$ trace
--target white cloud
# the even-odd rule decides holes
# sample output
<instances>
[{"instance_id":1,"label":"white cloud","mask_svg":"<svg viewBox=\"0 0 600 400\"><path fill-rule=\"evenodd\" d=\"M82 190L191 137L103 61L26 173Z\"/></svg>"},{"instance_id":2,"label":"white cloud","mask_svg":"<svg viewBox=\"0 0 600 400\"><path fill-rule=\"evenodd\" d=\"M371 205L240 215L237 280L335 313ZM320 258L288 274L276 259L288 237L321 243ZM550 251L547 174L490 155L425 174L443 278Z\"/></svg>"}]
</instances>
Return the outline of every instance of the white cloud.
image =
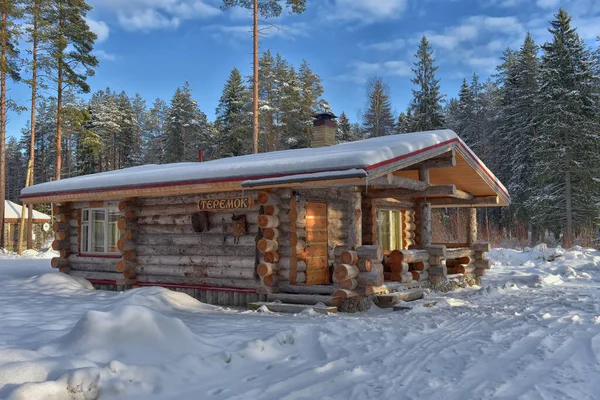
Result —
<instances>
[{"instance_id":1,"label":"white cloud","mask_svg":"<svg viewBox=\"0 0 600 400\"><path fill-rule=\"evenodd\" d=\"M409 76L411 73L411 67L407 62L399 60L400 61L388 61L380 63L376 62L354 61L348 64L349 72L338 76L339 80L354 82L360 84L364 84L370 79L377 76Z\"/></svg>"},{"instance_id":2,"label":"white cloud","mask_svg":"<svg viewBox=\"0 0 600 400\"><path fill-rule=\"evenodd\" d=\"M379 21L399 18L405 12L407 5L407 0L333 0L333 9L327 12L327 19L347 22L348 21L355 21L363 24L367 24Z\"/></svg>"},{"instance_id":3,"label":"white cloud","mask_svg":"<svg viewBox=\"0 0 600 400\"><path fill-rule=\"evenodd\" d=\"M381 51L390 51L402 49L406 46L406 40L401 38L393 40L369 44L360 44L359 46L364 49L371 49Z\"/></svg>"},{"instance_id":4,"label":"white cloud","mask_svg":"<svg viewBox=\"0 0 600 400\"><path fill-rule=\"evenodd\" d=\"M558 0L537 0L536 3L539 7L547 9L557 9L560 1Z\"/></svg>"},{"instance_id":5,"label":"white cloud","mask_svg":"<svg viewBox=\"0 0 600 400\"><path fill-rule=\"evenodd\" d=\"M109 36L109 31L110 31L108 26L105 22L101 21L97 21L87 17L86 22L90 28L91 31L95 33L98 37L96 42L102 42L106 40Z\"/></svg>"},{"instance_id":6,"label":"white cloud","mask_svg":"<svg viewBox=\"0 0 600 400\"><path fill-rule=\"evenodd\" d=\"M111 61L116 60L116 55L107 52L103 50L96 50L92 53L100 60Z\"/></svg>"},{"instance_id":7,"label":"white cloud","mask_svg":"<svg viewBox=\"0 0 600 400\"><path fill-rule=\"evenodd\" d=\"M178 27L182 21L209 18L223 13L216 5L209 4L206 0L95 0L93 5L98 9L115 14L120 24L124 29L133 31L135 30L148 31L158 29L169 29Z\"/></svg>"}]
</instances>

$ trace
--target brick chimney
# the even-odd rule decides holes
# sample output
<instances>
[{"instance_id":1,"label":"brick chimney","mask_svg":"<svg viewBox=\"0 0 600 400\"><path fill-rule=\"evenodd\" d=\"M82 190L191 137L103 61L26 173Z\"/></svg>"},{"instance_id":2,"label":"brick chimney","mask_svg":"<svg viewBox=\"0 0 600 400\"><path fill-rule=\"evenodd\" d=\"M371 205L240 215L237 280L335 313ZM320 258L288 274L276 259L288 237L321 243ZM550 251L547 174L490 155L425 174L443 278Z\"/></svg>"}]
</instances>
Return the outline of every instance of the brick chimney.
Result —
<instances>
[{"instance_id":1,"label":"brick chimney","mask_svg":"<svg viewBox=\"0 0 600 400\"><path fill-rule=\"evenodd\" d=\"M337 125L334 119L338 117L329 112L314 114L314 137L310 147L314 148L323 147L334 145L336 144L336 139L335 137Z\"/></svg>"}]
</instances>

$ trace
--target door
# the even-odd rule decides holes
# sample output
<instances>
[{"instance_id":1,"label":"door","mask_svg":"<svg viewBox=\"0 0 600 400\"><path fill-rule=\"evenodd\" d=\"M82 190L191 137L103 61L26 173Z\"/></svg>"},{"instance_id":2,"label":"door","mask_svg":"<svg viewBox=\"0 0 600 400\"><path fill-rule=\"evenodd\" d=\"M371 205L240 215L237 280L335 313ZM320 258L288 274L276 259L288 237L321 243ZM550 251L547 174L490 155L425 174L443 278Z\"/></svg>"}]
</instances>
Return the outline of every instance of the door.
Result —
<instances>
[{"instance_id":1,"label":"door","mask_svg":"<svg viewBox=\"0 0 600 400\"><path fill-rule=\"evenodd\" d=\"M327 209L327 203L306 202L306 236L307 248L305 253L307 269L306 272L306 285L328 284L330 281L329 277L328 256L328 232Z\"/></svg>"}]
</instances>

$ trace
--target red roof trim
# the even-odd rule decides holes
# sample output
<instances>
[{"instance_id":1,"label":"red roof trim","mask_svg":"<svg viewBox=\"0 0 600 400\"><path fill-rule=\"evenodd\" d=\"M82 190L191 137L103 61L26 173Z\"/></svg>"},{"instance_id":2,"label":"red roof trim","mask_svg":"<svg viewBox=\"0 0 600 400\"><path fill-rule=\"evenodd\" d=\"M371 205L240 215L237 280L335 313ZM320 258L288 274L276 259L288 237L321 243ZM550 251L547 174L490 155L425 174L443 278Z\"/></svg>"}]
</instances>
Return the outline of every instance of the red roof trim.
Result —
<instances>
[{"instance_id":1,"label":"red roof trim","mask_svg":"<svg viewBox=\"0 0 600 400\"><path fill-rule=\"evenodd\" d=\"M34 198L45 196L56 196L74 194L80 194L106 192L118 190L135 189L148 189L166 187L195 185L196 184L212 184L242 181L252 179L267 179L287 176L292 174L276 174L262 176L248 177L226 178L214 180L199 180L183 182L175 182L155 184L150 184L138 186L128 186L98 189L80 190L28 195L21 196L22 199ZM457 137L428 147L368 166L363 170L369 171L428 151L454 143L458 143L473 159L496 185L509 199L510 195L501 186L497 184L498 180L489 171L478 159L471 150L462 143ZM338 171L339 170L330 170L326 171L317 171L302 173L296 173L291 175L299 175Z\"/></svg>"}]
</instances>

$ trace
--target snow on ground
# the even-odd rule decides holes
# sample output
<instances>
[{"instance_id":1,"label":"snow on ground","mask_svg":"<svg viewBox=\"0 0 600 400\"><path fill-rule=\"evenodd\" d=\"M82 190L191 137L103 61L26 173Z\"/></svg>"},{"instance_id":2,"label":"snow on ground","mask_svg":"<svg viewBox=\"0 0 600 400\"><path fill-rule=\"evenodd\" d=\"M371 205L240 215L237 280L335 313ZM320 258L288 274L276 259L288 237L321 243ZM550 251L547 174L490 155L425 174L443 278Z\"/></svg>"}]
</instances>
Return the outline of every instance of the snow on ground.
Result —
<instances>
[{"instance_id":1,"label":"snow on ground","mask_svg":"<svg viewBox=\"0 0 600 400\"><path fill-rule=\"evenodd\" d=\"M374 308L364 314L324 316L312 313L293 315L254 312L205 305L186 295L159 288L140 288L123 293L94 291L85 280L50 272L48 255L19 257L2 254L0 261L0 398L19 399L364 399L600 399L600 251L578 248L569 250L537 248L524 251L495 249L487 255L496 262L481 286L446 294L436 294L417 303L411 311L395 312Z\"/></svg>"}]
</instances>

